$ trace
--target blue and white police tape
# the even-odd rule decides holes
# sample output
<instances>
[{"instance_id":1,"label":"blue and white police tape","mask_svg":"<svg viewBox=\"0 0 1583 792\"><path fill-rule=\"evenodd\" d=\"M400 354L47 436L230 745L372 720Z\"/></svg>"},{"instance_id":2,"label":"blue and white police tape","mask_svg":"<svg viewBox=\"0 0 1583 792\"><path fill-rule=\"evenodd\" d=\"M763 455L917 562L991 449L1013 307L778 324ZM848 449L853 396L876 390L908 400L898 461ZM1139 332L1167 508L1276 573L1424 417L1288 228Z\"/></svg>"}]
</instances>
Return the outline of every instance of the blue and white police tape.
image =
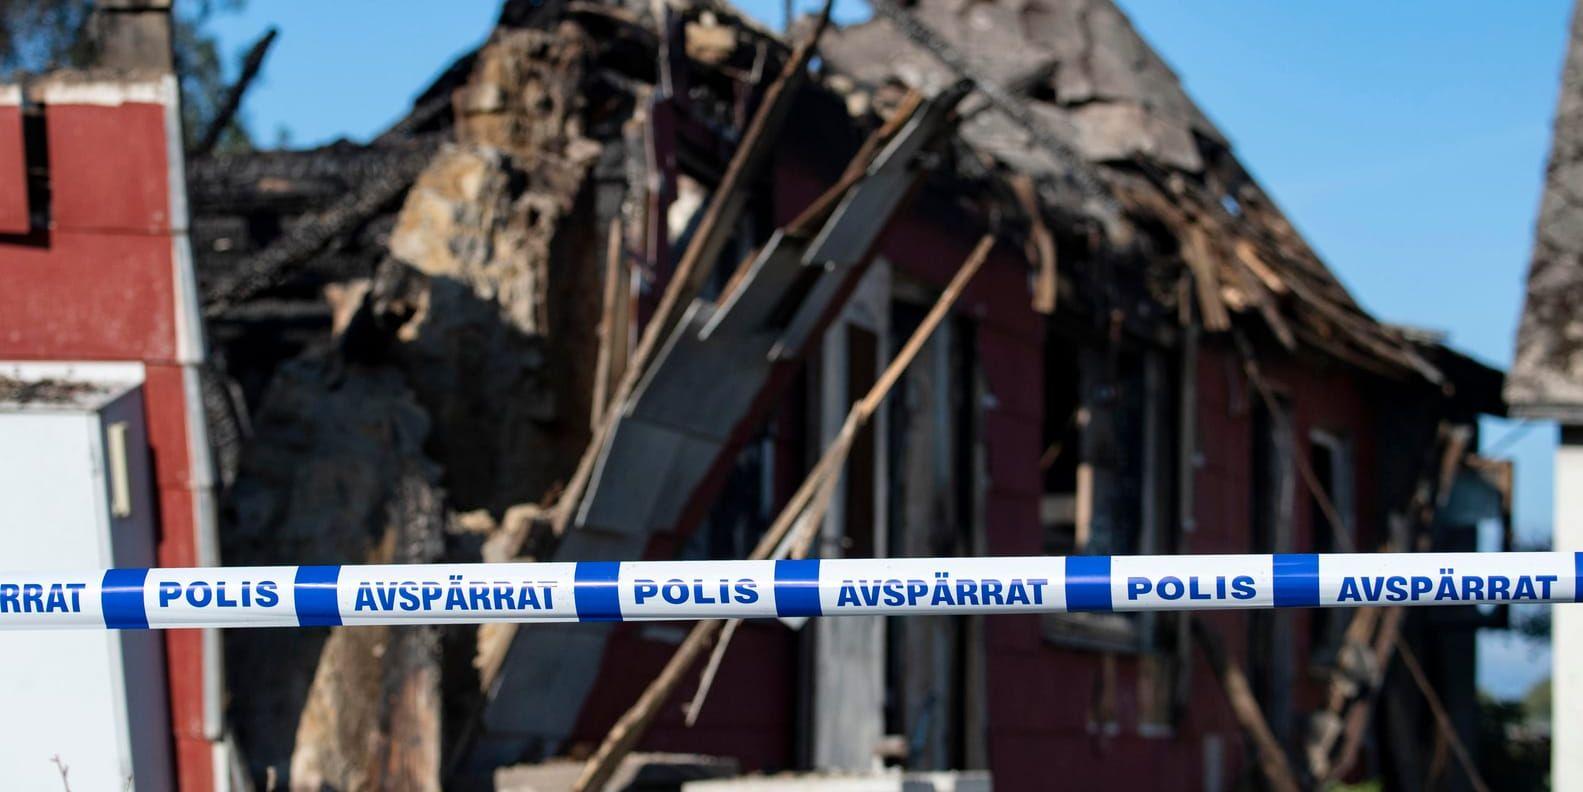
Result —
<instances>
[{"instance_id":1,"label":"blue and white police tape","mask_svg":"<svg viewBox=\"0 0 1583 792\"><path fill-rule=\"evenodd\" d=\"M122 569L87 572L0 572L0 628L130 628L239 627L800 617L875 614L883 615L1219 609L1578 601L1583 553L1523 553L1010 557L740 561L608 562Z\"/></svg>"}]
</instances>

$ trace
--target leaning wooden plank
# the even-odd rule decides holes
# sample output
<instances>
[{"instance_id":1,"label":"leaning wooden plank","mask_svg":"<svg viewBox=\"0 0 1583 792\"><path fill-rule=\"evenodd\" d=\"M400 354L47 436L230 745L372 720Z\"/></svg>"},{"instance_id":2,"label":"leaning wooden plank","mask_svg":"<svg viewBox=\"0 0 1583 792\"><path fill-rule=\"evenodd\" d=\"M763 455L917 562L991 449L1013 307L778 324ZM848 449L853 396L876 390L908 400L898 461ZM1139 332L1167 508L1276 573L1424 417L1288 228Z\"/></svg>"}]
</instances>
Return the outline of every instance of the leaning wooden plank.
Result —
<instances>
[{"instance_id":1,"label":"leaning wooden plank","mask_svg":"<svg viewBox=\"0 0 1583 792\"><path fill-rule=\"evenodd\" d=\"M1236 719L1256 748L1260 767L1270 787L1278 792L1298 792L1300 787L1284 751L1272 732L1241 668L1229 658L1219 637L1200 619L1192 618L1192 629L1196 641L1207 657L1219 680Z\"/></svg>"},{"instance_id":2,"label":"leaning wooden plank","mask_svg":"<svg viewBox=\"0 0 1583 792\"><path fill-rule=\"evenodd\" d=\"M599 338L590 419L595 430L602 422L613 389L620 381L626 369L628 350L629 320L629 278L620 221L611 221L608 237L601 318L598 330Z\"/></svg>"},{"instance_id":3,"label":"leaning wooden plank","mask_svg":"<svg viewBox=\"0 0 1583 792\"><path fill-rule=\"evenodd\" d=\"M1246 239L1238 239L1235 243L1233 249L1238 260L1258 277L1270 291L1278 295L1284 295L1289 293L1290 289L1283 279L1267 264L1259 254L1254 244Z\"/></svg>"},{"instance_id":4,"label":"leaning wooden plank","mask_svg":"<svg viewBox=\"0 0 1583 792\"><path fill-rule=\"evenodd\" d=\"M873 133L868 137L848 164L841 177L783 228L785 236L801 239L807 239L826 222L844 195L862 179L884 145L895 137L904 123L916 115L924 100L923 94L910 89L890 117ZM729 303L764 251L758 250L751 254L739 265L721 291L716 303L723 305Z\"/></svg>"},{"instance_id":5,"label":"leaning wooden plank","mask_svg":"<svg viewBox=\"0 0 1583 792\"><path fill-rule=\"evenodd\" d=\"M803 261L803 273L813 275L812 286L795 305L787 304L791 315L770 352L771 359L779 361L798 359L818 329L829 319L829 310L843 290L855 282L882 227L874 223L840 222L845 218L889 218L912 193L918 182L917 156L937 143L942 130L951 128L954 109L972 85L958 83L941 91L910 120L876 157L859 187L847 193L810 243Z\"/></svg>"},{"instance_id":6,"label":"leaning wooden plank","mask_svg":"<svg viewBox=\"0 0 1583 792\"><path fill-rule=\"evenodd\" d=\"M757 545L749 559L768 559L822 488L827 478L837 475L851 440L862 425L867 423L944 318L988 256L995 240L992 234L983 237L927 315L861 401L853 405L837 439L825 453ZM624 758L640 740L693 665L714 642L725 623L719 620L698 622L660 673L630 709L618 720L586 765L573 790L600 790Z\"/></svg>"},{"instance_id":7,"label":"leaning wooden plank","mask_svg":"<svg viewBox=\"0 0 1583 792\"><path fill-rule=\"evenodd\" d=\"M1289 351L1297 351L1297 341L1285 319L1281 314L1275 297L1257 277L1255 273L1245 267L1234 268L1236 279L1241 283L1243 290L1257 309L1276 338Z\"/></svg>"},{"instance_id":8,"label":"leaning wooden plank","mask_svg":"<svg viewBox=\"0 0 1583 792\"><path fill-rule=\"evenodd\" d=\"M1025 174L1016 174L1010 178L1009 182L1015 196L1030 220L1030 257L1038 265L1032 299L1034 310L1047 315L1054 313L1057 304L1058 276L1057 250L1054 237L1045 222L1032 178Z\"/></svg>"},{"instance_id":9,"label":"leaning wooden plank","mask_svg":"<svg viewBox=\"0 0 1583 792\"><path fill-rule=\"evenodd\" d=\"M1210 249L1209 242L1201 229L1190 225L1185 230L1180 249L1182 258L1192 273L1204 328L1211 332L1223 332L1230 329L1231 324L1228 311L1221 297L1218 269Z\"/></svg>"},{"instance_id":10,"label":"leaning wooden plank","mask_svg":"<svg viewBox=\"0 0 1583 792\"><path fill-rule=\"evenodd\" d=\"M1293 461L1307 490L1325 517L1337 552L1348 553L1354 552L1355 543L1348 524L1337 508L1312 467L1306 454L1293 452ZM1265 380L1249 343L1244 335L1239 331L1233 334L1233 339L1243 362L1243 368L1245 375L1270 414L1277 414L1282 409L1275 397L1273 390Z\"/></svg>"},{"instance_id":11,"label":"leaning wooden plank","mask_svg":"<svg viewBox=\"0 0 1583 792\"><path fill-rule=\"evenodd\" d=\"M883 147L896 137L904 125L916 115L924 100L923 94L914 89L909 89L892 113L876 132L868 137L848 164L838 182L802 211L787 227L787 233L794 236L810 236L822 226L851 187L865 175Z\"/></svg>"},{"instance_id":12,"label":"leaning wooden plank","mask_svg":"<svg viewBox=\"0 0 1583 792\"><path fill-rule=\"evenodd\" d=\"M258 74L270 47L278 35L278 28L272 26L250 48L244 58L242 69L237 79L228 90L217 113L196 145L188 153L189 158L203 157L211 153L232 123L247 91Z\"/></svg>"},{"instance_id":13,"label":"leaning wooden plank","mask_svg":"<svg viewBox=\"0 0 1583 792\"><path fill-rule=\"evenodd\" d=\"M709 275L710 268L733 231L748 197L748 188L776 144L792 103L807 75L807 67L828 20L833 0L827 1L814 32L798 46L760 104L671 279L643 333L621 379L611 398L605 415L558 500L552 523L556 534L563 533L592 476L599 455L610 432L615 412L631 395L641 377Z\"/></svg>"},{"instance_id":14,"label":"leaning wooden plank","mask_svg":"<svg viewBox=\"0 0 1583 792\"><path fill-rule=\"evenodd\" d=\"M633 369L640 373L652 359L657 347L679 320L683 311L700 290L711 274L711 268L732 235L749 197L751 184L779 142L779 136L800 88L806 80L810 61L829 19L833 0L827 0L812 34L799 44L766 94L744 134L691 239L645 331L635 354Z\"/></svg>"},{"instance_id":15,"label":"leaning wooden plank","mask_svg":"<svg viewBox=\"0 0 1583 792\"><path fill-rule=\"evenodd\" d=\"M1360 755L1367 727L1372 719L1375 702L1382 688L1382 680L1377 680L1374 688L1369 695L1354 703L1347 713L1341 741L1341 748L1334 763L1330 767L1325 780L1340 779L1349 773ZM1401 625L1407 612L1401 607L1391 607L1383 610L1379 615L1379 627L1373 641L1373 666L1382 677L1395 652Z\"/></svg>"},{"instance_id":16,"label":"leaning wooden plank","mask_svg":"<svg viewBox=\"0 0 1583 792\"><path fill-rule=\"evenodd\" d=\"M1441 735L1449 745L1476 792L1489 792L1489 787L1482 778L1465 745L1457 734L1454 726L1410 647L1398 636L1397 647L1403 663L1426 700Z\"/></svg>"},{"instance_id":17,"label":"leaning wooden plank","mask_svg":"<svg viewBox=\"0 0 1583 792\"><path fill-rule=\"evenodd\" d=\"M689 728L694 726L723 659L724 653L736 631L742 623L742 619L730 619L725 623L719 639L716 643L700 678L697 693L687 706L684 721Z\"/></svg>"}]
</instances>

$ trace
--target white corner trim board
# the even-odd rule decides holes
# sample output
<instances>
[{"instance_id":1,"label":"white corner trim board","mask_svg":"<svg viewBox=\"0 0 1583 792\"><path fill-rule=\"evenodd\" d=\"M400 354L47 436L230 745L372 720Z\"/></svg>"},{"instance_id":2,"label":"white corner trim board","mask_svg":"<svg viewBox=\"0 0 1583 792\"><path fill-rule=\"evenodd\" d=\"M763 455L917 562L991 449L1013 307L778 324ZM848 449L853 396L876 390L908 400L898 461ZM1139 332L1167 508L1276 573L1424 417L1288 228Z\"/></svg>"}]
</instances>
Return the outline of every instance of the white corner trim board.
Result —
<instances>
[{"instance_id":1,"label":"white corner trim board","mask_svg":"<svg viewBox=\"0 0 1583 792\"><path fill-rule=\"evenodd\" d=\"M1532 553L1296 554L1258 555L1009 557L736 561L674 561L119 569L78 572L0 572L0 629L69 628L297 627L346 625L561 621L670 620L830 616L1226 609L1578 601L1583 552Z\"/></svg>"}]
</instances>

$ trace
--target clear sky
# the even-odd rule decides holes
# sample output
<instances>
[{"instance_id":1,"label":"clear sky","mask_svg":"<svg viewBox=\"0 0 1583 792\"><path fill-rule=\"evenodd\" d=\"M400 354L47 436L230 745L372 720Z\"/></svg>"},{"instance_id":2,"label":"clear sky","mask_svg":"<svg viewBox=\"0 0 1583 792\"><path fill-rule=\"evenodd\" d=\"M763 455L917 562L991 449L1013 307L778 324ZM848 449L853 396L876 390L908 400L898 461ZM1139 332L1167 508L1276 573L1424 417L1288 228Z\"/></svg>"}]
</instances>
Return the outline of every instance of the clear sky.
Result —
<instances>
[{"instance_id":1,"label":"clear sky","mask_svg":"<svg viewBox=\"0 0 1583 792\"><path fill-rule=\"evenodd\" d=\"M1263 0L1119 0L1142 33L1177 71L1191 94L1232 141L1236 152L1361 302L1384 320L1446 330L1453 346L1502 368L1510 363L1565 40L1569 3L1563 0L1497 4L1464 1L1273 3ZM498 8L497 0L322 2L253 0L241 13L218 17L212 25L232 61L270 24L282 30L244 112L261 145L272 145L283 131L294 146L370 137L404 113L414 94L456 57L484 40ZM1556 427L1488 421L1483 440L1518 460L1515 514L1519 535L1529 542L1549 539ZM1513 640L1488 637L1481 644L1480 683L1502 695L1516 695L1548 668L1545 652ZM782 24L781 0L749 0L739 5L773 27ZM836 19L846 23L868 16L862 0L839 0Z\"/></svg>"}]
</instances>

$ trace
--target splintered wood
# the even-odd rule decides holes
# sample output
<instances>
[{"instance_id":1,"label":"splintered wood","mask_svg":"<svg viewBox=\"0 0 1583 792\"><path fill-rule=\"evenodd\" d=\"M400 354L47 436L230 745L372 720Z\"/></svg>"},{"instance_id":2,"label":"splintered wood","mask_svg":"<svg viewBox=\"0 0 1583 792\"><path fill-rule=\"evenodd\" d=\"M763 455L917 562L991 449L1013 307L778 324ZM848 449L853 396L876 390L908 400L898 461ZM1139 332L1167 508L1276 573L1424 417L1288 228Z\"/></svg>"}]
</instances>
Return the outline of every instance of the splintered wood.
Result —
<instances>
[{"instance_id":1,"label":"splintered wood","mask_svg":"<svg viewBox=\"0 0 1583 792\"><path fill-rule=\"evenodd\" d=\"M1275 737L1264 717L1258 701L1254 695L1244 672L1227 654L1224 645L1211 628L1200 619L1192 618L1192 629L1194 637L1210 661L1236 719L1256 748L1259 766L1270 787L1278 792L1298 792L1301 788L1283 749Z\"/></svg>"},{"instance_id":2,"label":"splintered wood","mask_svg":"<svg viewBox=\"0 0 1583 792\"><path fill-rule=\"evenodd\" d=\"M553 522L555 534L563 534L593 474L596 461L613 426L616 409L630 397L640 378L657 354L662 343L707 279L711 263L718 257L746 205L747 188L772 152L799 88L807 78L807 68L830 13L830 3L826 4L814 33L796 48L761 102L703 216L654 313L645 328L618 384L609 398L608 407L574 473L558 500Z\"/></svg>"}]
</instances>

